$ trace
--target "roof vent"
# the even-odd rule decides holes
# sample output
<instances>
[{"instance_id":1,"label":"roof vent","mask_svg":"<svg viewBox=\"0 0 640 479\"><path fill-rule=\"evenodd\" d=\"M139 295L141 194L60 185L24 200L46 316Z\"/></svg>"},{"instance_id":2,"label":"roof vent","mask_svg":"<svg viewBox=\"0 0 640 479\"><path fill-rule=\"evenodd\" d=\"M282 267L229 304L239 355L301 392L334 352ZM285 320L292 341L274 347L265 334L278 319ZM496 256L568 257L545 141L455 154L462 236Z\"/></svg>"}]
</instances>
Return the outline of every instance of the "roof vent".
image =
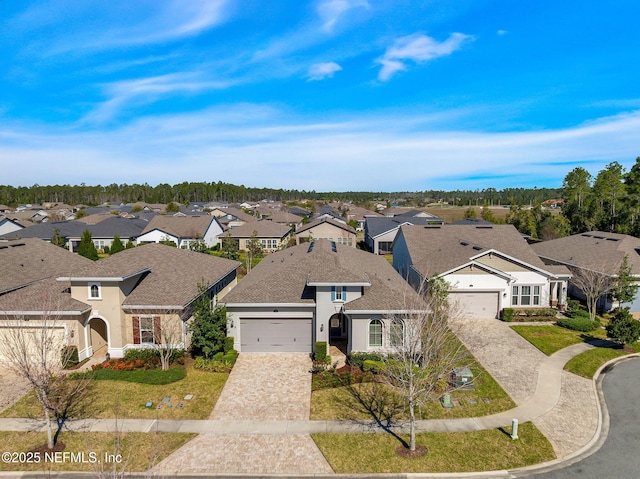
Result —
<instances>
[{"instance_id":1,"label":"roof vent","mask_svg":"<svg viewBox=\"0 0 640 479\"><path fill-rule=\"evenodd\" d=\"M308 250L308 253L312 252L314 247L315 242L311 241L313 242L310 242Z\"/></svg>"},{"instance_id":2,"label":"roof vent","mask_svg":"<svg viewBox=\"0 0 640 479\"><path fill-rule=\"evenodd\" d=\"M595 236L594 234L594 238L599 239L605 239L605 237L603 236Z\"/></svg>"},{"instance_id":3,"label":"roof vent","mask_svg":"<svg viewBox=\"0 0 640 479\"><path fill-rule=\"evenodd\" d=\"M333 241L331 241L331 248L334 253L338 252L337 251L336 248L336 243Z\"/></svg>"},{"instance_id":4,"label":"roof vent","mask_svg":"<svg viewBox=\"0 0 640 479\"><path fill-rule=\"evenodd\" d=\"M619 241L619 238L609 238L611 237L605 239L608 241L613 241L615 242Z\"/></svg>"},{"instance_id":5,"label":"roof vent","mask_svg":"<svg viewBox=\"0 0 640 479\"><path fill-rule=\"evenodd\" d=\"M461 240L460 245L464 246L468 246L469 244L469 243L465 241L462 241Z\"/></svg>"},{"instance_id":6,"label":"roof vent","mask_svg":"<svg viewBox=\"0 0 640 479\"><path fill-rule=\"evenodd\" d=\"M592 237L592 235L590 234L583 234L580 236L587 237Z\"/></svg>"},{"instance_id":7,"label":"roof vent","mask_svg":"<svg viewBox=\"0 0 640 479\"><path fill-rule=\"evenodd\" d=\"M491 225L475 225L476 229L491 229L494 227Z\"/></svg>"},{"instance_id":8,"label":"roof vent","mask_svg":"<svg viewBox=\"0 0 640 479\"><path fill-rule=\"evenodd\" d=\"M480 251L485 248L482 247L480 246L473 246L473 249L477 251Z\"/></svg>"}]
</instances>

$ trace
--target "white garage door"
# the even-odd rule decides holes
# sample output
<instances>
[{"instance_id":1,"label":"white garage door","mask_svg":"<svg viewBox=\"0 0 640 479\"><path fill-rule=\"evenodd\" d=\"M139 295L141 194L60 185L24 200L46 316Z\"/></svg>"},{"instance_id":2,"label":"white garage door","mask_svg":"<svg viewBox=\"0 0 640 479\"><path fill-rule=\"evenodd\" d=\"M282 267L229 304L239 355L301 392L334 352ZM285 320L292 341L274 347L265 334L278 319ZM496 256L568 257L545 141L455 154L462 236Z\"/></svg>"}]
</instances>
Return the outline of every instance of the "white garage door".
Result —
<instances>
[{"instance_id":1,"label":"white garage door","mask_svg":"<svg viewBox=\"0 0 640 479\"><path fill-rule=\"evenodd\" d=\"M259 319L244 319L240 320L241 352L312 352L312 338L311 319Z\"/></svg>"},{"instance_id":2,"label":"white garage door","mask_svg":"<svg viewBox=\"0 0 640 479\"><path fill-rule=\"evenodd\" d=\"M458 304L461 311L461 316L470 318L493 319L498 317L498 293L494 292L485 292L463 293L451 292L450 299Z\"/></svg>"},{"instance_id":3,"label":"white garage door","mask_svg":"<svg viewBox=\"0 0 640 479\"><path fill-rule=\"evenodd\" d=\"M39 359L42 353L38 351L37 346L46 343L46 353L50 360L60 360L62 347L66 344L65 337L65 331L63 327L59 327L51 328L42 335L43 329L40 327L23 327L17 330L9 327L0 325L0 364L9 362L10 361L6 354L9 348L20 351L22 347L18 345L24 344L27 349L27 354L35 360Z\"/></svg>"}]
</instances>

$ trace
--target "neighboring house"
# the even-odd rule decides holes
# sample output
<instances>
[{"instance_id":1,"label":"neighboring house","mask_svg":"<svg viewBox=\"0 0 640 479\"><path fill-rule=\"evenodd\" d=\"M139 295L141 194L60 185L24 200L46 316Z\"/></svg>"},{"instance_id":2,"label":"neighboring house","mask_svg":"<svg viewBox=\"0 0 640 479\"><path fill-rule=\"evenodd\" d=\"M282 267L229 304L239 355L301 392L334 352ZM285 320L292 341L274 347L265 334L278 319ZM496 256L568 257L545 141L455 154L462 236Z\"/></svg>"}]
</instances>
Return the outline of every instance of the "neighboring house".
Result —
<instances>
[{"instance_id":1,"label":"neighboring house","mask_svg":"<svg viewBox=\"0 0 640 479\"><path fill-rule=\"evenodd\" d=\"M57 280L70 282L72 298L90 304L91 310L85 329L88 348L80 353L81 358L91 356L95 351L94 342L107 343L110 357L122 357L127 349L151 346L158 343L163 328L177 332L177 347L188 348L188 324L192 316L194 302L201 294L200 288L204 285L208 296L213 300L222 298L237 284L236 270L241 263L209 255L158 244L149 244L122 251Z\"/></svg>"},{"instance_id":2,"label":"neighboring house","mask_svg":"<svg viewBox=\"0 0 640 479\"><path fill-rule=\"evenodd\" d=\"M262 245L263 252L272 252L278 250L282 245L287 243L291 232L288 226L279 224L266 220L257 220L232 229L228 229L224 234L219 237L222 242L224 238L229 237L237 241L240 250L246 250L255 232L258 240Z\"/></svg>"},{"instance_id":3,"label":"neighboring house","mask_svg":"<svg viewBox=\"0 0 640 479\"><path fill-rule=\"evenodd\" d=\"M257 221L257 218L237 208L229 207L224 208L214 208L210 210L209 214L217 218L220 224L227 228L236 228L242 226L247 223L251 223Z\"/></svg>"},{"instance_id":4,"label":"neighboring house","mask_svg":"<svg viewBox=\"0 0 640 479\"><path fill-rule=\"evenodd\" d=\"M527 242L512 225L467 226L462 225L426 226L406 225L401 227L393 246L393 267L417 290L424 289L431 277L438 276L450 284L449 296L459 307L463 316L478 318L497 318L503 308L534 308L565 307L567 284L570 273L565 267L550 267L545 265Z\"/></svg>"},{"instance_id":5,"label":"neighboring house","mask_svg":"<svg viewBox=\"0 0 640 479\"><path fill-rule=\"evenodd\" d=\"M309 210L298 206L294 206L288 209L289 213L304 217L308 217L313 213Z\"/></svg>"},{"instance_id":6,"label":"neighboring house","mask_svg":"<svg viewBox=\"0 0 640 479\"><path fill-rule=\"evenodd\" d=\"M431 214L414 210L410 210L405 214L393 216L366 217L364 230L365 236L365 242L370 251L375 254L390 254L392 251L392 244L399 230L402 225L440 225L445 224L443 220Z\"/></svg>"},{"instance_id":7,"label":"neighboring house","mask_svg":"<svg viewBox=\"0 0 640 479\"><path fill-rule=\"evenodd\" d=\"M137 244L150 243L156 243L168 241L174 243L178 248L187 249L196 241L201 240L209 247L216 245L219 237L224 230L215 217L208 215L169 216L161 215L157 215L152 218L145 227L137 239Z\"/></svg>"},{"instance_id":8,"label":"neighboring house","mask_svg":"<svg viewBox=\"0 0 640 479\"><path fill-rule=\"evenodd\" d=\"M583 233L533 244L532 248L546 264L555 264L564 265L570 268L575 268L601 272L612 277L617 276L625 255L632 274L637 278L637 282L640 286L640 239L629 235L596 231L590 231ZM638 294L632 303L624 304L636 316L640 315L640 298ZM570 282L569 294L575 297L584 299L584 293L575 285ZM608 301L603 297L598 305L599 309L607 311L616 306Z\"/></svg>"},{"instance_id":9,"label":"neighboring house","mask_svg":"<svg viewBox=\"0 0 640 479\"><path fill-rule=\"evenodd\" d=\"M60 340L60 344L75 345L80 349L86 348L82 332L89 314L90 306L72 298L69 289L69 285L56 281L57 277L93 264L90 260L36 238L27 238L18 240L0 241L0 263L2 267L0 278L0 341L6 341L13 328L20 327L37 332L47 325L55 327L53 335ZM51 318L45 322L42 311L53 311ZM0 348L0 364L7 361Z\"/></svg>"},{"instance_id":10,"label":"neighboring house","mask_svg":"<svg viewBox=\"0 0 640 479\"><path fill-rule=\"evenodd\" d=\"M223 300L227 310L228 335L235 338L235 348L242 352L313 352L316 341L325 341L330 345L340 345L347 353L353 351L384 351L392 340L391 329L402 324L392 323L392 315L409 309L407 304L417 304L418 296L383 258L373 256L366 252L327 240L321 239L274 253L257 265Z\"/></svg>"},{"instance_id":11,"label":"neighboring house","mask_svg":"<svg viewBox=\"0 0 640 479\"><path fill-rule=\"evenodd\" d=\"M270 221L274 223L285 225L291 228L296 228L302 225L303 221L303 217L285 212L277 211L272 213L263 219Z\"/></svg>"},{"instance_id":12,"label":"neighboring house","mask_svg":"<svg viewBox=\"0 0 640 479\"><path fill-rule=\"evenodd\" d=\"M15 220L5 217L0 217L0 237L3 235L13 233L24 229L25 227Z\"/></svg>"},{"instance_id":13,"label":"neighboring house","mask_svg":"<svg viewBox=\"0 0 640 479\"><path fill-rule=\"evenodd\" d=\"M317 239L327 239L336 243L350 246L355 248L357 244L356 230L344 222L326 216L322 218L312 221L307 224L300 227L295 232L297 244Z\"/></svg>"},{"instance_id":14,"label":"neighboring house","mask_svg":"<svg viewBox=\"0 0 640 479\"><path fill-rule=\"evenodd\" d=\"M37 238L45 241L50 242L56 229L65 240L70 251L74 250L73 242L69 238L74 238L78 241L75 245L75 250L84 231L90 228L89 225L73 220L68 221L50 222L36 224L20 230L0 236L0 239L8 240L32 238Z\"/></svg>"}]
</instances>

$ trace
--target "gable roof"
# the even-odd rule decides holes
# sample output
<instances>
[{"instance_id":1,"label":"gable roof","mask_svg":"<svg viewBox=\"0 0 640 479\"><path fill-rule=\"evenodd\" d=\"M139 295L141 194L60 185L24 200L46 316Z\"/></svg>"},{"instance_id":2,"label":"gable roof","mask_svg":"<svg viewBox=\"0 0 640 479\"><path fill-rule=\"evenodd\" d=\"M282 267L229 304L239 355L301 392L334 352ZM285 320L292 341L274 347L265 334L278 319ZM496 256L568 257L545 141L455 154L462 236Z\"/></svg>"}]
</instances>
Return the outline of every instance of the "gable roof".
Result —
<instances>
[{"instance_id":1,"label":"gable roof","mask_svg":"<svg viewBox=\"0 0 640 479\"><path fill-rule=\"evenodd\" d=\"M213 285L240 266L240 262L192 251L179 249L174 247L155 243L151 243L122 251L76 271L68 278L58 278L62 280L69 279L112 278L117 279L141 275L140 281L123 302L123 306L133 309L152 307L157 308L184 307L199 295L198 285L204 283Z\"/></svg>"},{"instance_id":2,"label":"gable roof","mask_svg":"<svg viewBox=\"0 0 640 479\"><path fill-rule=\"evenodd\" d=\"M250 238L253 234L256 230L258 238L276 238L280 239L286 236L290 232L290 228L288 226L280 224L267 220L258 220L227 230L224 234L224 236L230 235L233 238Z\"/></svg>"},{"instance_id":3,"label":"gable roof","mask_svg":"<svg viewBox=\"0 0 640 479\"><path fill-rule=\"evenodd\" d=\"M336 220L330 217L325 217L312 221L307 224L302 226L296 230L296 234L298 234L308 230L325 223L329 224L335 227L353 234L357 234L356 233L355 229L342 221Z\"/></svg>"},{"instance_id":4,"label":"gable roof","mask_svg":"<svg viewBox=\"0 0 640 479\"><path fill-rule=\"evenodd\" d=\"M5 241L0 241L0 263L2 267L2 274L0 274L0 294L44 279L70 273L76 269L93 265L93 261L36 238L30 238L21 240Z\"/></svg>"},{"instance_id":5,"label":"gable roof","mask_svg":"<svg viewBox=\"0 0 640 479\"><path fill-rule=\"evenodd\" d=\"M365 293L362 297L345 304L345 310L375 310L384 311L404 309L406 295L415 293L384 258L344 245L337 244L325 239L320 239L310 243L306 243L273 253L263 260L231 291L224 298L225 304L314 304L313 291L308 288L324 284L329 285L351 284L364 286Z\"/></svg>"},{"instance_id":6,"label":"gable roof","mask_svg":"<svg viewBox=\"0 0 640 479\"><path fill-rule=\"evenodd\" d=\"M367 234L373 238L389 232L400 227L401 225L405 224L420 225L424 226L433 223L434 220L441 220L436 217L426 217L397 215L393 217L379 216L381 217L366 217L366 222L365 222Z\"/></svg>"},{"instance_id":7,"label":"gable roof","mask_svg":"<svg viewBox=\"0 0 640 479\"><path fill-rule=\"evenodd\" d=\"M173 216L157 215L150 220L140 234L142 235L154 230L158 230L179 238L195 238L196 235L204 236L206 232L209 228L212 222L217 221L214 216L206 215Z\"/></svg>"},{"instance_id":8,"label":"gable roof","mask_svg":"<svg viewBox=\"0 0 640 479\"><path fill-rule=\"evenodd\" d=\"M491 252L497 253L544 272L549 272L545 265L513 225L495 225L487 226L465 225L445 225L437 227L424 227L409 225L400 227L412 261L413 267L425 278L451 271L475 260L478 256Z\"/></svg>"},{"instance_id":9,"label":"gable roof","mask_svg":"<svg viewBox=\"0 0 640 479\"><path fill-rule=\"evenodd\" d=\"M629 235L596 231L590 231L584 233L542 242L532 245L533 249L541 258L571 266L576 266L613 275L618 273L625 254L628 258L628 263L634 275L640 275L640 239Z\"/></svg>"}]
</instances>

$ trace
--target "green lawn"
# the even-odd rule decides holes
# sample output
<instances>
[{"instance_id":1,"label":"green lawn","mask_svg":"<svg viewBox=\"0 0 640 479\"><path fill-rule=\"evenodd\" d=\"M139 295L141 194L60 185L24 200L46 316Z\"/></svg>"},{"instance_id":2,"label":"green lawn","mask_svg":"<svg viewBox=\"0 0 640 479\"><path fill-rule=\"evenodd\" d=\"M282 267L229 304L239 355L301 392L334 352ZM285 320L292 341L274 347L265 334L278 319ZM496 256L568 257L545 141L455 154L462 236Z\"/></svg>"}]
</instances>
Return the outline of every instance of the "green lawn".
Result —
<instances>
[{"instance_id":1,"label":"green lawn","mask_svg":"<svg viewBox=\"0 0 640 479\"><path fill-rule=\"evenodd\" d=\"M599 347L582 353L569 360L563 369L586 378L591 379L602 365L611 360L632 353L626 351L621 348L613 347ZM640 344L637 343L632 346L634 352L640 352Z\"/></svg>"},{"instance_id":2,"label":"green lawn","mask_svg":"<svg viewBox=\"0 0 640 479\"><path fill-rule=\"evenodd\" d=\"M311 420L358 420L389 419L406 419L407 415L403 401L389 386L375 383L365 383L349 386L316 390L312 392L311 403ZM490 375L480 365L471 369L474 373L475 390L466 391L460 390L452 392L452 399L459 401L460 405L449 409L441 407L439 402L425 404L416 412L421 419L436 419L483 416L514 408L515 404Z\"/></svg>"},{"instance_id":3,"label":"green lawn","mask_svg":"<svg viewBox=\"0 0 640 479\"><path fill-rule=\"evenodd\" d=\"M104 475L113 464L105 464L104 453L115 455L115 433L90 432L84 433L62 431L59 441L65 444L64 451L74 453L84 453L85 463L78 460L73 460L69 457L59 462L46 461L42 453L40 463L20 463L0 462L0 471L44 471L43 477L48 477L47 471L84 471L92 473L97 477L108 477ZM135 471L145 471L193 438L197 434L179 433L122 433L120 438L122 461L119 465L118 472L123 468L128 472ZM16 432L0 431L0 444L2 444L2 452L16 453L32 451L42 445L46 444L46 433L32 432Z\"/></svg>"},{"instance_id":4,"label":"green lawn","mask_svg":"<svg viewBox=\"0 0 640 479\"><path fill-rule=\"evenodd\" d=\"M520 424L518 440L512 440L506 432L498 429L481 431L450 433L421 433L417 435L417 444L428 447L428 452L424 457L408 459L400 457L396 454L396 448L402 443L391 434L378 433L364 434L313 434L312 436L320 450L336 473L422 473L488 471L522 467L547 461L555 458L552 446L540 431L531 423ZM407 442L408 436L401 436Z\"/></svg>"},{"instance_id":5,"label":"green lawn","mask_svg":"<svg viewBox=\"0 0 640 479\"><path fill-rule=\"evenodd\" d=\"M595 339L606 339L606 331L602 328L586 333L571 330L552 324L546 325L514 325L510 327L537 348L547 355L551 355L556 352L565 347Z\"/></svg>"},{"instance_id":6,"label":"green lawn","mask_svg":"<svg viewBox=\"0 0 640 479\"><path fill-rule=\"evenodd\" d=\"M184 379L166 384L143 384L122 380L94 380L91 384L91 396L87 401L82 417L109 418L116 415L121 418L188 419L207 419L209 416L226 381L228 374L204 372L188 367ZM1 412L0 417L42 417L41 410L32 393L29 393L12 406ZM182 399L189 393L195 397L188 402ZM153 402L153 407L149 408L145 407L146 402ZM162 398L170 398L169 402L162 402ZM162 409L155 409L158 404L162 405ZM131 374L123 374L129 380ZM183 408L178 407L180 403L184 404Z\"/></svg>"}]
</instances>

